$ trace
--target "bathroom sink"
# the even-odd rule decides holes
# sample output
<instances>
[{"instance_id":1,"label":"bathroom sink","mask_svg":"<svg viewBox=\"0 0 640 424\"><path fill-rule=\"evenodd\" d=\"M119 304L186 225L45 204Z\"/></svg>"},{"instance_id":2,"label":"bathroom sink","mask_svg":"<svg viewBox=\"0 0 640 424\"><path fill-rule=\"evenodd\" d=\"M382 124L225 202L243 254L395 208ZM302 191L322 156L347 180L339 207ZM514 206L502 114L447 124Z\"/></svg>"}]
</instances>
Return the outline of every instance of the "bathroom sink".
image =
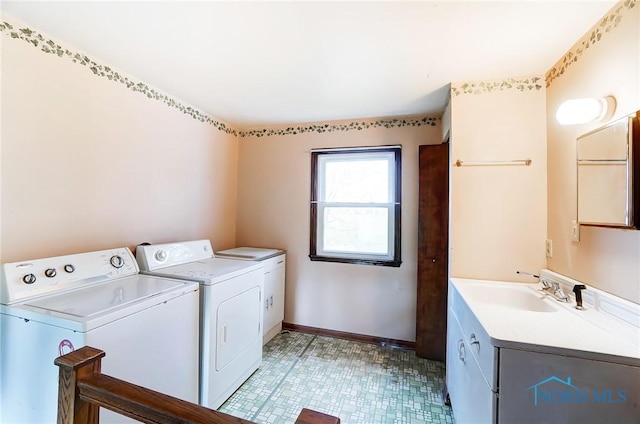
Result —
<instances>
[{"instance_id":1,"label":"bathroom sink","mask_svg":"<svg viewBox=\"0 0 640 424\"><path fill-rule=\"evenodd\" d=\"M508 308L518 310L537 312L557 312L557 309L545 299L546 295L527 286L522 286L516 283L500 284L501 283L489 284L478 283L469 285L464 288L465 294L472 300L483 304Z\"/></svg>"}]
</instances>

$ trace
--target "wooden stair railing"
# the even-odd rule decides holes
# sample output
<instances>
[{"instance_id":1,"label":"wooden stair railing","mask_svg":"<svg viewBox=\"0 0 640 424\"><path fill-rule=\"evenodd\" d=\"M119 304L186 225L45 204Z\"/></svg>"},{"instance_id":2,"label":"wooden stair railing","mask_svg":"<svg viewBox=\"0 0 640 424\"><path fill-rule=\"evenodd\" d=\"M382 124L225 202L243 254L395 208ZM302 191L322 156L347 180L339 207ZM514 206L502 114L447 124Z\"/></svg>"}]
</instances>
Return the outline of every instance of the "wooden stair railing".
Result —
<instances>
[{"instance_id":1,"label":"wooden stair railing","mask_svg":"<svg viewBox=\"0 0 640 424\"><path fill-rule=\"evenodd\" d=\"M57 424L99 424L99 408L102 407L144 423L153 424L253 424L252 422L163 394L101 373L101 360L105 355L104 351L86 346L58 358L54 361L59 368L59 383ZM295 424L340 424L339 418L303 408Z\"/></svg>"}]
</instances>

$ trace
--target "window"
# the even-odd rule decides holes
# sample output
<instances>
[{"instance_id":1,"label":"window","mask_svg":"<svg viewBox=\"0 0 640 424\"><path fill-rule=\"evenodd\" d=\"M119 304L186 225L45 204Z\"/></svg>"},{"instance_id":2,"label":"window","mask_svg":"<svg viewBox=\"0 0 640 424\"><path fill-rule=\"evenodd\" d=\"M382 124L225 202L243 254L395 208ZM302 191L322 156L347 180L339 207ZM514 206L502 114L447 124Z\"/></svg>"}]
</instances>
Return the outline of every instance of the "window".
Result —
<instances>
[{"instance_id":1,"label":"window","mask_svg":"<svg viewBox=\"0 0 640 424\"><path fill-rule=\"evenodd\" d=\"M314 261L324 261L388 266L399 267L401 263L400 251L401 183L401 148L394 147L312 150L311 177L311 218L310 259Z\"/></svg>"}]
</instances>

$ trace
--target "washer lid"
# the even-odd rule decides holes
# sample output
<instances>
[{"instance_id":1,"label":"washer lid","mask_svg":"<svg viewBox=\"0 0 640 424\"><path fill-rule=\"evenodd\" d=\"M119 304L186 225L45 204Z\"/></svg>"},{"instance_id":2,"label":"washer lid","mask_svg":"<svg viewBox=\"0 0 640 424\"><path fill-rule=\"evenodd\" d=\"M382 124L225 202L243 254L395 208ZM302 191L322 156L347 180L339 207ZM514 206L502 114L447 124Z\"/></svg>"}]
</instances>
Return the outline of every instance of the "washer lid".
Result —
<instances>
[{"instance_id":1,"label":"washer lid","mask_svg":"<svg viewBox=\"0 0 640 424\"><path fill-rule=\"evenodd\" d=\"M29 302L25 302L25 306L41 309L46 314L57 313L80 318L87 318L113 310L125 307L155 296L181 288L186 288L184 281L154 278L143 275L136 275L80 289L42 298Z\"/></svg>"},{"instance_id":2,"label":"washer lid","mask_svg":"<svg viewBox=\"0 0 640 424\"><path fill-rule=\"evenodd\" d=\"M235 248L217 252L216 255L226 257L241 259L260 261L283 254L285 250L277 249L258 248L248 247L238 247Z\"/></svg>"}]
</instances>

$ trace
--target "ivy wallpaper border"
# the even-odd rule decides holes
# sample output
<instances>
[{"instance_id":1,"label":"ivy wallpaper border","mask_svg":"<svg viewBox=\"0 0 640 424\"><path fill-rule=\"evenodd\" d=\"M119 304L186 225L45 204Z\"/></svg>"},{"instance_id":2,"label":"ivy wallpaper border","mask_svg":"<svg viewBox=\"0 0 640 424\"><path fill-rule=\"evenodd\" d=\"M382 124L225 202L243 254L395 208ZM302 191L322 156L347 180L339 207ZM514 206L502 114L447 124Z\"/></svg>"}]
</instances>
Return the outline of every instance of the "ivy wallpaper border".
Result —
<instances>
[{"instance_id":1,"label":"ivy wallpaper border","mask_svg":"<svg viewBox=\"0 0 640 424\"><path fill-rule=\"evenodd\" d=\"M435 126L440 118L429 117L411 118L388 118L369 121L357 121L341 124L317 123L305 125L291 126L284 128L270 128L247 130L240 130L232 128L226 124L191 106L186 105L175 99L150 87L144 83L135 81L108 66L100 64L83 53L75 52L63 47L40 33L27 27L17 28L6 20L4 16L0 24L0 32L12 39L23 41L45 53L70 60L74 63L83 66L97 77L106 78L110 81L122 84L132 91L140 93L150 99L159 101L188 115L200 122L208 124L223 132L240 138L253 136L258 137L293 135L308 133L324 133L340 131L357 131L372 128L397 128L402 127Z\"/></svg>"},{"instance_id":2,"label":"ivy wallpaper border","mask_svg":"<svg viewBox=\"0 0 640 424\"><path fill-rule=\"evenodd\" d=\"M500 91L513 90L517 90L523 92L527 91L540 90L543 88L541 77L520 78L512 78L496 81L490 81L468 82L452 84L451 91L454 96L458 96L464 94L472 94L477 95Z\"/></svg>"},{"instance_id":3,"label":"ivy wallpaper border","mask_svg":"<svg viewBox=\"0 0 640 424\"><path fill-rule=\"evenodd\" d=\"M637 0L624 0L614 7L609 14L605 15L597 26L588 33L547 72L545 77L546 87L549 87L553 81L561 76L572 64L576 63L586 50L602 40L603 36L618 26L627 12L636 6Z\"/></svg>"},{"instance_id":4,"label":"ivy wallpaper border","mask_svg":"<svg viewBox=\"0 0 640 424\"><path fill-rule=\"evenodd\" d=\"M357 121L341 124L324 124L320 123L300 126L291 126L283 128L245 130L238 133L240 137L267 137L272 136L295 135L307 133L328 133L330 132L362 130L373 128L391 128L408 127L435 126L440 119L435 117L422 117L420 118L403 118L381 119L373 121Z\"/></svg>"},{"instance_id":5,"label":"ivy wallpaper border","mask_svg":"<svg viewBox=\"0 0 640 424\"><path fill-rule=\"evenodd\" d=\"M12 38L27 42L45 53L69 59L74 63L84 66L96 76L103 77L126 86L130 90L141 93L147 97L161 102L186 114L199 121L213 126L217 129L231 135L237 136L237 131L223 123L214 119L193 107L185 105L165 94L161 93L142 82L136 82L114 70L108 66L99 64L83 53L73 52L61 46L52 40L45 37L40 33L29 28L16 28L4 20L0 24L0 32Z\"/></svg>"}]
</instances>

